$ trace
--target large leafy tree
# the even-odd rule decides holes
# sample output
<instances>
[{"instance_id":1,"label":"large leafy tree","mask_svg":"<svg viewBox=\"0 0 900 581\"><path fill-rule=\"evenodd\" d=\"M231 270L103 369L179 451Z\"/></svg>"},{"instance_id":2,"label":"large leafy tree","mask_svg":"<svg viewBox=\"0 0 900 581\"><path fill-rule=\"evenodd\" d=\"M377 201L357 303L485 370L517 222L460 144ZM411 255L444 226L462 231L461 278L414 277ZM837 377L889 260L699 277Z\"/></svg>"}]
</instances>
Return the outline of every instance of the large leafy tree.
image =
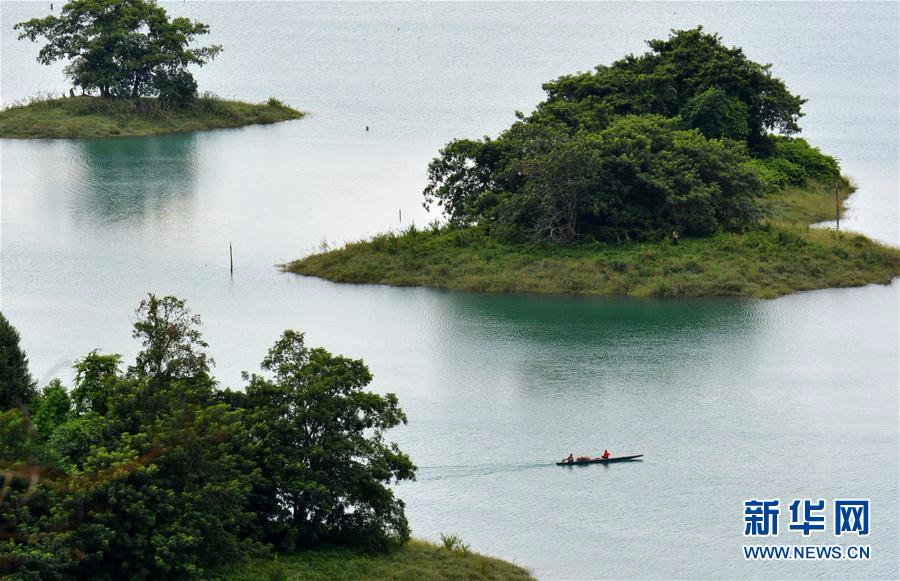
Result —
<instances>
[{"instance_id":1,"label":"large leafy tree","mask_svg":"<svg viewBox=\"0 0 900 581\"><path fill-rule=\"evenodd\" d=\"M407 421L394 394L381 395L363 390L373 377L362 361L333 355L324 349L306 347L302 333L286 331L263 360L261 367L273 377L253 375L247 388L245 404L250 414L251 434L260 447L260 476L255 485L258 526L268 532L267 540L285 548L312 544L326 540L342 540L374 548L404 542L410 537L403 502L395 497L388 485L391 481L413 479L415 469L409 458L396 445L384 442L384 431Z\"/></svg>"},{"instance_id":2,"label":"large leafy tree","mask_svg":"<svg viewBox=\"0 0 900 581\"><path fill-rule=\"evenodd\" d=\"M205 352L208 345L203 339L199 327L201 323L200 316L192 313L186 306L185 301L173 296L158 297L152 293L141 302L137 311L138 319L134 326L133 337L142 343L143 348L137 357L134 365L129 368L129 375L155 382L164 382L179 379L195 378L206 375L213 361ZM107 367L113 362L106 362Z\"/></svg>"},{"instance_id":3,"label":"large leafy tree","mask_svg":"<svg viewBox=\"0 0 900 581\"><path fill-rule=\"evenodd\" d=\"M166 98L182 100L196 93L196 83L188 70L189 65L203 66L222 50L218 45L191 47L195 39L210 32L207 25L182 17L170 19L164 9L152 0L72 0L64 5L60 15L33 19L14 25L20 31L20 37L35 41L42 36L47 42L38 53L38 61L45 65L60 60L69 61L65 72L75 85L87 91L98 90L103 97L157 95Z\"/></svg>"},{"instance_id":4,"label":"large leafy tree","mask_svg":"<svg viewBox=\"0 0 900 581\"><path fill-rule=\"evenodd\" d=\"M119 368L121 361L121 356L117 354L103 355L95 349L74 365L76 373L76 383L71 395L74 405L79 413L84 414L92 412L99 415L105 415L108 409L107 401L113 387L120 377Z\"/></svg>"}]
</instances>

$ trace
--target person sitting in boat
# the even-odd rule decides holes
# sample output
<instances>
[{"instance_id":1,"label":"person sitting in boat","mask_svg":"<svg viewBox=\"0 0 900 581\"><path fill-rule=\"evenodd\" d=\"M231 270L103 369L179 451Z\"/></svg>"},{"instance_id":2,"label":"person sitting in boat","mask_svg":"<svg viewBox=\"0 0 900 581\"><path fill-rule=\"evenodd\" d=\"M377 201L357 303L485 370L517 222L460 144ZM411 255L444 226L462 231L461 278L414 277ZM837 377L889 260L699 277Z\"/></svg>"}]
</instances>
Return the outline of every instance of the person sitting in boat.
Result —
<instances>
[{"instance_id":1,"label":"person sitting in boat","mask_svg":"<svg viewBox=\"0 0 900 581\"><path fill-rule=\"evenodd\" d=\"M574 462L574 458L572 453L571 453L562 461L565 462L570 463Z\"/></svg>"},{"instance_id":2,"label":"person sitting in boat","mask_svg":"<svg viewBox=\"0 0 900 581\"><path fill-rule=\"evenodd\" d=\"M602 455L601 458L605 460L610 458L610 453L607 448Z\"/></svg>"}]
</instances>

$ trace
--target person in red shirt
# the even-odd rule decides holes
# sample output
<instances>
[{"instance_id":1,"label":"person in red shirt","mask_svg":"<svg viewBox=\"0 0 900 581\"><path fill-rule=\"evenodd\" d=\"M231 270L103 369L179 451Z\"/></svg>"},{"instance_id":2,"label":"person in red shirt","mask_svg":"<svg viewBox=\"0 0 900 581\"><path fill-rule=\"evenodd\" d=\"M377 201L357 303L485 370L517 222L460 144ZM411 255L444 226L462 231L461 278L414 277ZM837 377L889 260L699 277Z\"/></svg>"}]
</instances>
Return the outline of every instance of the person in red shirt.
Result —
<instances>
[{"instance_id":1,"label":"person in red shirt","mask_svg":"<svg viewBox=\"0 0 900 581\"><path fill-rule=\"evenodd\" d=\"M601 457L603 459L609 459L610 457L610 452L607 450L606 449Z\"/></svg>"}]
</instances>

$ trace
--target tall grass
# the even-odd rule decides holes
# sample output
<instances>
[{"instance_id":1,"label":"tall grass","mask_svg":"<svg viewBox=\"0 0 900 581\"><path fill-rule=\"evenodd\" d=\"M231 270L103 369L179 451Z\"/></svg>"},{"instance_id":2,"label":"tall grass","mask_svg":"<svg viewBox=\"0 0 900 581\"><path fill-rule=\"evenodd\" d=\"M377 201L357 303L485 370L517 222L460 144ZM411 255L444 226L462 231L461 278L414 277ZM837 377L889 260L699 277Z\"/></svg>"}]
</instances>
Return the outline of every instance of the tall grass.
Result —
<instances>
[{"instance_id":1,"label":"tall grass","mask_svg":"<svg viewBox=\"0 0 900 581\"><path fill-rule=\"evenodd\" d=\"M845 178L837 186L837 193L834 185L810 180L805 187L790 186L780 191L766 196L763 200L763 206L768 211L771 221L780 224L798 224L805 225L819 222L834 221L838 208L842 216L846 210L845 202L856 189L855 185Z\"/></svg>"}]
</instances>

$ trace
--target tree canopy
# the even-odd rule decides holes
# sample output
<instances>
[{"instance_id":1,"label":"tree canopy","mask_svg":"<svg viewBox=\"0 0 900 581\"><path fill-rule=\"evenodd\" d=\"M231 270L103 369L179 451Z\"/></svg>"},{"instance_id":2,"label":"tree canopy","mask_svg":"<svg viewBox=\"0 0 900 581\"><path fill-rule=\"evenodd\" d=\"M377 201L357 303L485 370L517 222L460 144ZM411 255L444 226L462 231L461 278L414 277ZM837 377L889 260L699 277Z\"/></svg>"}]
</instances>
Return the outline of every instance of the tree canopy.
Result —
<instances>
[{"instance_id":1,"label":"tree canopy","mask_svg":"<svg viewBox=\"0 0 900 581\"><path fill-rule=\"evenodd\" d=\"M667 40L648 40L650 51L640 56L630 55L608 66L600 65L591 73L564 76L543 86L549 97L538 109L548 116L583 114L600 109L608 115L655 114L667 117L681 117L688 127L700 128L707 137L747 138L754 146L760 145L771 130L788 135L801 131L798 124L804 99L789 92L783 81L772 75L768 64L758 64L748 59L741 48L724 46L719 35L705 33L701 27L674 32Z\"/></svg>"},{"instance_id":2,"label":"tree canopy","mask_svg":"<svg viewBox=\"0 0 900 581\"><path fill-rule=\"evenodd\" d=\"M251 436L260 446L260 475L257 489L267 492L255 496L254 512L258 515L257 526L267 531L267 539L282 548L289 549L331 538L375 549L386 539L407 539L409 528L403 512L403 503L381 482L414 478L414 466L395 444L384 443L384 431L407 422L395 394L382 396L362 390L373 378L363 361L336 356L321 348L307 348L302 332L286 331L263 359L262 369L272 376L251 375L245 394L234 394L236 404L246 411Z\"/></svg>"},{"instance_id":3,"label":"tree canopy","mask_svg":"<svg viewBox=\"0 0 900 581\"><path fill-rule=\"evenodd\" d=\"M72 0L63 5L60 16L37 18L16 24L14 28L21 31L19 38L37 41L41 36L47 41L38 54L38 63L47 64L60 60L68 61L65 72L74 85L88 92L98 90L102 97L134 97L159 95L162 99L180 103L196 95L197 84L187 67L191 65L202 66L219 54L222 46L191 47L196 38L209 33L208 25L182 17L170 19L164 9L152 0Z\"/></svg>"},{"instance_id":4,"label":"tree canopy","mask_svg":"<svg viewBox=\"0 0 900 581\"><path fill-rule=\"evenodd\" d=\"M770 66L751 62L740 48L723 47L720 37L698 28L673 32L668 40L649 40L650 52L596 67L594 72L567 75L544 85L547 97L528 117L517 112L517 121L497 138L451 140L428 167L428 183L424 192L426 208L439 206L452 225L481 225L502 236L562 243L583 239L610 241L653 239L675 232L699 237L721 230L741 230L754 224L761 214L757 200L772 189L807 178L833 180L840 178L837 163L792 134L797 133L803 99L789 92L782 81L771 75Z\"/></svg>"},{"instance_id":5,"label":"tree canopy","mask_svg":"<svg viewBox=\"0 0 900 581\"><path fill-rule=\"evenodd\" d=\"M76 386L69 391L56 379L30 400L29 408L0 408L0 468L5 476L0 488L0 574L12 573L24 578L196 578L215 567L250 554L336 541L374 549L405 542L410 536L403 505L388 484L414 478L415 466L396 445L385 441L385 431L407 421L395 396L365 391L373 377L362 361L334 355L323 349L307 347L302 333L287 330L262 361L263 373L249 376L245 392L219 389L211 375L199 320L181 299L151 296L138 307L134 336L143 344L135 364L123 373L120 357L93 351L75 364Z\"/></svg>"}]
</instances>

